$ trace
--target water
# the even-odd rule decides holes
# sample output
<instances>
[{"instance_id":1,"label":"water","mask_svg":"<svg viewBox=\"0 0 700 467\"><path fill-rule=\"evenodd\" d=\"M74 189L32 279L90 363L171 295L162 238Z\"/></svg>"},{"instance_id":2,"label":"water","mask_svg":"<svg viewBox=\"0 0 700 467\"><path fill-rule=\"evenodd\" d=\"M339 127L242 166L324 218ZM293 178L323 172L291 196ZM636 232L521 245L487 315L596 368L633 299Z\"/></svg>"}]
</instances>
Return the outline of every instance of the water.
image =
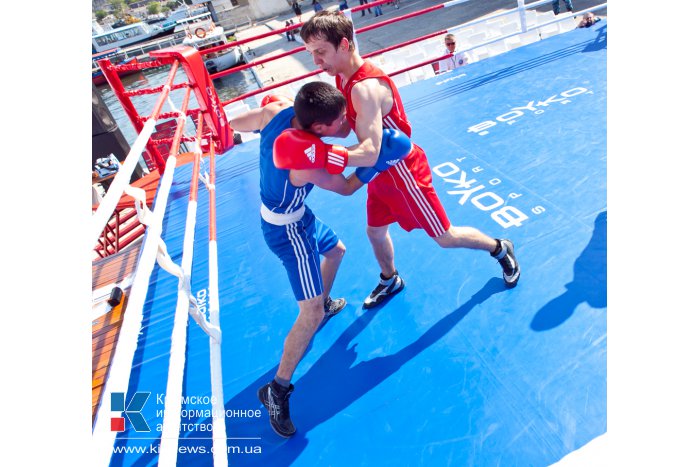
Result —
<instances>
[{"instance_id":1,"label":"water","mask_svg":"<svg viewBox=\"0 0 700 467\"><path fill-rule=\"evenodd\" d=\"M247 92L258 88L257 84L250 69L239 72L214 80L214 85L221 101L227 101ZM101 96L111 113L127 142L131 144L135 141L138 135L134 127L114 93L107 83L96 87ZM127 90L157 87L165 83L170 70L170 65L146 70L129 76L122 77L122 83ZM149 95L133 96L131 100L139 114L146 117L150 115L160 94L147 94ZM185 89L178 89L170 92L170 100L173 105L166 101L160 113L178 110L182 107ZM192 119L188 117L185 129L185 135L194 136L196 132L196 127ZM179 67L173 84L182 83L186 81L185 73ZM194 108L198 106L195 96L191 92L188 108ZM245 101L249 104L255 104L255 100L250 98L253 102Z\"/></svg>"}]
</instances>

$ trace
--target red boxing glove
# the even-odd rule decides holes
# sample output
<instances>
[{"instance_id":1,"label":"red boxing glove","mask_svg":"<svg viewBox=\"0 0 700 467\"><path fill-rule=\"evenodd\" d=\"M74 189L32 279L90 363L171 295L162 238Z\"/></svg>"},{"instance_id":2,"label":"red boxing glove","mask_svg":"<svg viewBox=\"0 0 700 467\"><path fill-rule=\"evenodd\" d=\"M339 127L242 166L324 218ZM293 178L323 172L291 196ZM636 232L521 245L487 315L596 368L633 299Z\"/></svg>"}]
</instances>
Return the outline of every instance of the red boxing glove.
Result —
<instances>
[{"instance_id":1,"label":"red boxing glove","mask_svg":"<svg viewBox=\"0 0 700 467\"><path fill-rule=\"evenodd\" d=\"M259 107L263 107L272 102L287 102L287 101L293 104L293 100L288 97L282 95L268 94L262 100Z\"/></svg>"},{"instance_id":2,"label":"red boxing glove","mask_svg":"<svg viewBox=\"0 0 700 467\"><path fill-rule=\"evenodd\" d=\"M319 137L305 131L293 129L286 129L275 140L273 144L273 161L275 166L280 169L295 169L299 170L324 168L331 174L341 174L348 163L348 149L342 146L325 144Z\"/></svg>"}]
</instances>

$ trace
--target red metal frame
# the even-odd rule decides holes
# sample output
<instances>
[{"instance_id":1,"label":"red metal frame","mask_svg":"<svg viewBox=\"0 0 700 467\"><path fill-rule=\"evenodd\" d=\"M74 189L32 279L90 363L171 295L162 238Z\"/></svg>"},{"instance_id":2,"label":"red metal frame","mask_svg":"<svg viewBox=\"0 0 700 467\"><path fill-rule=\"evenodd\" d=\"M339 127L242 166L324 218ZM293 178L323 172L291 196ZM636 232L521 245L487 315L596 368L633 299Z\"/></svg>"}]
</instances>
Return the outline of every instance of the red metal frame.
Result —
<instances>
[{"instance_id":1,"label":"red metal frame","mask_svg":"<svg viewBox=\"0 0 700 467\"><path fill-rule=\"evenodd\" d=\"M211 78L198 51L192 47L176 46L149 53L153 60L134 64L114 66L108 59L98 60L100 68L137 132L141 133L146 122L151 119L156 121L164 119L199 114L206 129L207 140L212 142L212 149L221 154L234 146L233 131L228 124L223 106L216 92ZM131 207L118 207L105 227L97 245L94 250L99 257L104 257L115 253L142 236L146 229L136 218L136 210ZM161 174L165 167L165 157L178 154L181 141L193 138L183 138L185 119L179 118L172 134L155 133L148 139L143 155L150 169L157 169ZM170 72L164 85L153 88L127 91L122 84L119 72L125 69L146 69L170 64ZM160 94L150 115L146 117L139 114L131 100L133 96L153 93ZM185 88L185 95L182 107L178 112L160 112L172 89ZM177 70L180 65L189 80L185 83L173 84ZM199 107L187 110L190 92L194 93ZM198 136L201 138L201 128Z\"/></svg>"},{"instance_id":2,"label":"red metal frame","mask_svg":"<svg viewBox=\"0 0 700 467\"><path fill-rule=\"evenodd\" d=\"M120 210L116 210L104 229L103 234L100 238L97 246L93 249L100 258L106 257L118 252L136 240L142 237L145 232L145 226L138 221L136 209L132 208L127 208Z\"/></svg>"}]
</instances>

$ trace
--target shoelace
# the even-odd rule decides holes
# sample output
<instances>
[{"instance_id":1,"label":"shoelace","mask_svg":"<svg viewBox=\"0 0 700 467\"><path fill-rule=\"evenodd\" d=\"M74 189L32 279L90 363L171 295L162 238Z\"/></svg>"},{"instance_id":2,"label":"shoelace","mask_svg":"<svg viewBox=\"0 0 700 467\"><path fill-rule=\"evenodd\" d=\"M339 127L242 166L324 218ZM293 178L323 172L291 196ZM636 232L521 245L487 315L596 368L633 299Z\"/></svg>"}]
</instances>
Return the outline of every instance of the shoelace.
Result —
<instances>
[{"instance_id":1,"label":"shoelace","mask_svg":"<svg viewBox=\"0 0 700 467\"><path fill-rule=\"evenodd\" d=\"M390 284L385 285L380 283L373 291L371 295L373 295L371 296L377 295L384 290L389 288Z\"/></svg>"},{"instance_id":2,"label":"shoelace","mask_svg":"<svg viewBox=\"0 0 700 467\"><path fill-rule=\"evenodd\" d=\"M287 391L283 396L276 395L272 389L273 388L269 388L268 399L267 403L268 409L271 413L274 412L273 417L277 418L281 417L285 418L289 418L289 407L288 400L292 391L292 390Z\"/></svg>"},{"instance_id":3,"label":"shoelace","mask_svg":"<svg viewBox=\"0 0 700 467\"><path fill-rule=\"evenodd\" d=\"M289 407L288 400L292 391L288 390L282 397L278 396L279 404L277 405L279 412L280 418L289 419Z\"/></svg>"},{"instance_id":4,"label":"shoelace","mask_svg":"<svg viewBox=\"0 0 700 467\"><path fill-rule=\"evenodd\" d=\"M506 274L511 275L514 271L514 267L515 263L511 259L508 250L507 246L505 242L501 242L501 248L502 248L501 252L497 255L495 257L506 273Z\"/></svg>"},{"instance_id":5,"label":"shoelace","mask_svg":"<svg viewBox=\"0 0 700 467\"><path fill-rule=\"evenodd\" d=\"M507 253L502 259L498 260L501 265L506 273L509 275L513 273L514 269L514 264L510 259L509 255Z\"/></svg>"}]
</instances>

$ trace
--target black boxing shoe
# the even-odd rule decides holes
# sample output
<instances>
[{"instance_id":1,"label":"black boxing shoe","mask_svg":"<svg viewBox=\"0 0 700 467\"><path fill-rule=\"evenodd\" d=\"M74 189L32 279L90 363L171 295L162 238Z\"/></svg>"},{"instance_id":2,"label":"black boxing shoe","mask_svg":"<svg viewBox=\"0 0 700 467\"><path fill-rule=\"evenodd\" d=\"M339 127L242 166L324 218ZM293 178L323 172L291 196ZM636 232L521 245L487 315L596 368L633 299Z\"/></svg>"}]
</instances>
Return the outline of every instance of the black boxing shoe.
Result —
<instances>
[{"instance_id":1,"label":"black boxing shoe","mask_svg":"<svg viewBox=\"0 0 700 467\"><path fill-rule=\"evenodd\" d=\"M514 247L512 241L505 239L495 239L499 244L500 251L491 254L499 263L503 270L503 277L506 287L511 288L516 286L520 276L520 267L514 255Z\"/></svg>"},{"instance_id":2,"label":"black boxing shoe","mask_svg":"<svg viewBox=\"0 0 700 467\"><path fill-rule=\"evenodd\" d=\"M290 418L289 401L289 397L295 388L292 384L286 389L278 384L274 380L258 389L258 398L268 410L271 428L281 437L288 438L295 434L296 429Z\"/></svg>"},{"instance_id":3,"label":"black boxing shoe","mask_svg":"<svg viewBox=\"0 0 700 467\"><path fill-rule=\"evenodd\" d=\"M399 276L396 270L393 275L388 279L383 279L381 275L379 283L366 299L364 300L363 307L365 309L373 308L392 296L400 292L404 288L405 283L401 277Z\"/></svg>"}]
</instances>

